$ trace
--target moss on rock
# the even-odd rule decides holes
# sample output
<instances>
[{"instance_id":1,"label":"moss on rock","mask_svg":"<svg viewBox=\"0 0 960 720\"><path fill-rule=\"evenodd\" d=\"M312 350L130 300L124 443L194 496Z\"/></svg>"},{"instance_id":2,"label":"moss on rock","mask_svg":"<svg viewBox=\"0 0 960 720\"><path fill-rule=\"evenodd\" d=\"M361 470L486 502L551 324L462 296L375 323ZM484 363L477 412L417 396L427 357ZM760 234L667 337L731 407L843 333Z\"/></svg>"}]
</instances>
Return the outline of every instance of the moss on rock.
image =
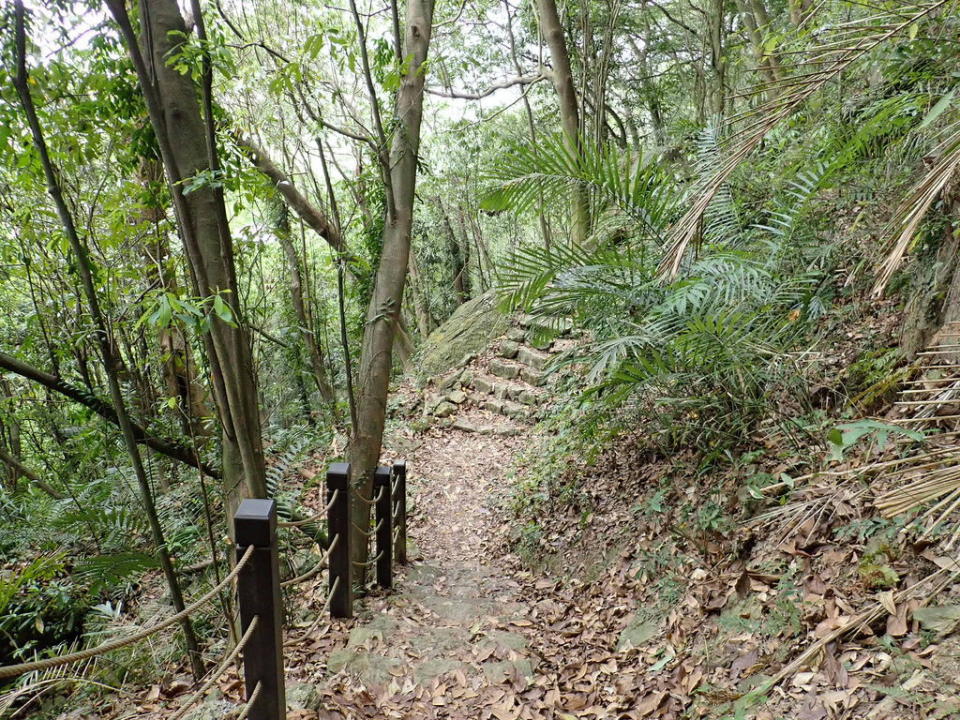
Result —
<instances>
[{"instance_id":1,"label":"moss on rock","mask_svg":"<svg viewBox=\"0 0 960 720\"><path fill-rule=\"evenodd\" d=\"M487 349L492 340L506 332L509 325L508 316L499 311L493 290L488 292L461 305L450 318L432 333L423 344L416 362L418 379L423 384L457 366L462 364L465 357L474 355Z\"/></svg>"}]
</instances>

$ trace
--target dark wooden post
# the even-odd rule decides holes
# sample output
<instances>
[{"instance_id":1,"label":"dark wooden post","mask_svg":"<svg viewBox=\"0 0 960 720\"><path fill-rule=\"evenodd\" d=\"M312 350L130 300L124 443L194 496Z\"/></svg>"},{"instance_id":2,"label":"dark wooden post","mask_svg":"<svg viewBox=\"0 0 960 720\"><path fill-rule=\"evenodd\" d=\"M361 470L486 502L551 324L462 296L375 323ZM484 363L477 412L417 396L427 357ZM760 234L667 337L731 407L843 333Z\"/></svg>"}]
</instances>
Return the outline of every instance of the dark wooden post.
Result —
<instances>
[{"instance_id":1,"label":"dark wooden post","mask_svg":"<svg viewBox=\"0 0 960 720\"><path fill-rule=\"evenodd\" d=\"M331 618L349 618L353 616L352 568L350 548L351 532L351 506L350 475L351 471L349 463L332 463L327 474L327 502L330 506L328 513L328 535L333 546L328 561L329 591L332 595L330 606Z\"/></svg>"},{"instance_id":2,"label":"dark wooden post","mask_svg":"<svg viewBox=\"0 0 960 720\"><path fill-rule=\"evenodd\" d=\"M395 523L397 530L396 540L394 544L395 559L397 563L407 564L407 518L406 495L406 460L398 460L393 463L393 472L395 479L394 502L397 508Z\"/></svg>"},{"instance_id":3,"label":"dark wooden post","mask_svg":"<svg viewBox=\"0 0 960 720\"><path fill-rule=\"evenodd\" d=\"M374 492L377 497L375 519L377 529L376 534L376 547L377 559L376 566L377 584L381 587L389 589L392 585L392 565L393 561L392 540L393 525L392 520L392 469L387 466L378 466L374 474Z\"/></svg>"},{"instance_id":4,"label":"dark wooden post","mask_svg":"<svg viewBox=\"0 0 960 720\"><path fill-rule=\"evenodd\" d=\"M280 579L276 536L277 518L275 500L244 499L234 515L237 560L253 545L252 555L238 575L238 592L241 628L244 634L255 616L258 618L256 627L243 651L246 696L248 700L259 682L260 692L248 715L249 720L283 720L286 716L283 657Z\"/></svg>"}]
</instances>

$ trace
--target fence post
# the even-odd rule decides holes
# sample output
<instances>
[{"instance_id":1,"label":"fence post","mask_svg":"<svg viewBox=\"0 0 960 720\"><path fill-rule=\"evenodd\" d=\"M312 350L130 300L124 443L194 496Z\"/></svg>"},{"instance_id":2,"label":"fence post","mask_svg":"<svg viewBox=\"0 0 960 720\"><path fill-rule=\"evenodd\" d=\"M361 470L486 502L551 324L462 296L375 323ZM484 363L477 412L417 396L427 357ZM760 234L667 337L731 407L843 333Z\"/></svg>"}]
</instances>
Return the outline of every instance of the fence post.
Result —
<instances>
[{"instance_id":1,"label":"fence post","mask_svg":"<svg viewBox=\"0 0 960 720\"><path fill-rule=\"evenodd\" d=\"M374 496L379 498L376 503L375 521L377 529L376 536L376 551L378 559L376 563L377 584L381 587L389 589L392 585L392 565L393 561L392 540L393 525L392 520L393 511L392 491L392 469L387 466L379 466L375 469L374 478Z\"/></svg>"},{"instance_id":2,"label":"fence post","mask_svg":"<svg viewBox=\"0 0 960 720\"><path fill-rule=\"evenodd\" d=\"M332 463L327 472L327 502L330 506L327 520L329 541L333 543L328 562L329 571L330 613L333 618L349 618L353 616L353 602L351 548L351 496L350 479L351 469L349 463Z\"/></svg>"},{"instance_id":3,"label":"fence post","mask_svg":"<svg viewBox=\"0 0 960 720\"><path fill-rule=\"evenodd\" d=\"M395 522L397 530L397 535L394 549L396 563L407 564L407 517L406 494L406 460L396 460L393 465L393 472L396 485L394 493L394 502L397 507Z\"/></svg>"},{"instance_id":4,"label":"fence post","mask_svg":"<svg viewBox=\"0 0 960 720\"><path fill-rule=\"evenodd\" d=\"M234 515L237 560L241 558L250 546L254 547L251 557L238 576L238 590L241 630L245 632L254 617L258 618L256 627L243 651L246 696L248 701L259 682L260 692L248 715L249 720L283 720L286 716L283 657L280 581L276 536L277 518L275 500L244 499Z\"/></svg>"}]
</instances>

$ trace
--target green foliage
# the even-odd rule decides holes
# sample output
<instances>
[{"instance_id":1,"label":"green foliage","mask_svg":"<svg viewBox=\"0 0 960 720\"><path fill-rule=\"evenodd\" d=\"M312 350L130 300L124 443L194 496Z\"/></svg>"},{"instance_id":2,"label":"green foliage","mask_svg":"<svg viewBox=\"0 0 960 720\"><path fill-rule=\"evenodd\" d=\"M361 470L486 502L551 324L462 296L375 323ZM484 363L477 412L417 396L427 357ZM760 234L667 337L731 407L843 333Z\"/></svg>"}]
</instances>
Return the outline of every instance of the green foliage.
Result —
<instances>
[{"instance_id":1,"label":"green foliage","mask_svg":"<svg viewBox=\"0 0 960 720\"><path fill-rule=\"evenodd\" d=\"M845 452L865 437L875 440L880 449L885 448L891 434L899 435L921 442L925 437L924 433L910 430L902 427L868 419L838 425L828 435L828 441L830 445L830 460L843 460Z\"/></svg>"}]
</instances>

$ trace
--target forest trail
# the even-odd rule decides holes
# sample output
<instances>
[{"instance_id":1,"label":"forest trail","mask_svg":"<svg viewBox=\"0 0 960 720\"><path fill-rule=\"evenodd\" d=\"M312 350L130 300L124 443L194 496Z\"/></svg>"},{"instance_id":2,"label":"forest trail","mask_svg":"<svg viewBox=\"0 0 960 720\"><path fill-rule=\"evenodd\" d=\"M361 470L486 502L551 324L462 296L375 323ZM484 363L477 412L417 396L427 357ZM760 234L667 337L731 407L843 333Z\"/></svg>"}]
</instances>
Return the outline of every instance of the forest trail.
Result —
<instances>
[{"instance_id":1,"label":"forest trail","mask_svg":"<svg viewBox=\"0 0 960 720\"><path fill-rule=\"evenodd\" d=\"M524 434L487 434L433 426L422 433L420 446L408 457L411 469L410 491L415 507L410 523L412 564L400 570L392 593L367 597L356 605L357 618L350 632L332 633L327 669L335 677L318 682L323 708L321 717L431 718L537 718L543 716L524 707L524 694L533 683L538 660L529 649L529 633L536 628L532 609L520 596L520 585L504 565L496 547L500 523L492 503L507 486L511 461L525 444ZM490 421L485 410L473 409L459 413L461 423L482 425ZM533 694L542 698L545 689Z\"/></svg>"}]
</instances>

